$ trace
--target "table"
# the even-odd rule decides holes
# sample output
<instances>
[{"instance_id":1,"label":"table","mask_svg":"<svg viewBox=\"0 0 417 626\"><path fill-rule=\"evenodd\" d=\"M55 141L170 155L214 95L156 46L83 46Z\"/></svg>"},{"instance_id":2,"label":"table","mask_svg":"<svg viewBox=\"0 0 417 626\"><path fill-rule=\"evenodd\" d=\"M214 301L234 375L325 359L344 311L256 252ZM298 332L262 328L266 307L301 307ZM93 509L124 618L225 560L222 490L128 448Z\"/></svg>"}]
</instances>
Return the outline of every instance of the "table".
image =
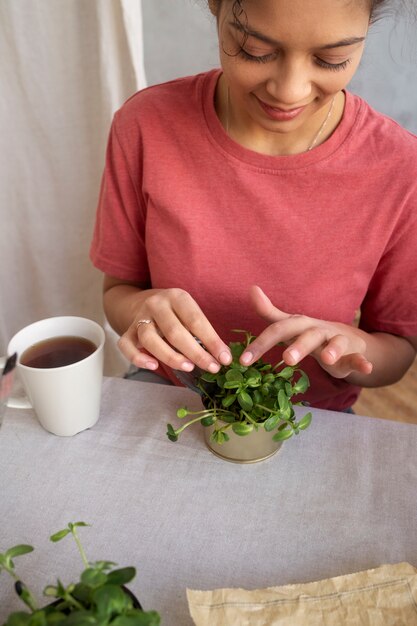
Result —
<instances>
[{"instance_id":1,"label":"table","mask_svg":"<svg viewBox=\"0 0 417 626\"><path fill-rule=\"evenodd\" d=\"M258 464L242 465L226 462L210 453L203 442L202 427L190 427L175 444L165 438L166 422L175 420L176 409L185 403L191 408L200 406L199 396L186 389L113 378L104 378L101 418L94 428L70 438L55 437L41 428L32 411L8 410L0 434L0 552L21 542L36 546L35 552L15 559L18 572L40 598L43 587L60 576L65 583L76 579L83 566L71 537L53 545L47 537L70 522L82 520L93 525L79 531L89 560L110 559L122 566L135 565L139 574L129 585L146 609L158 609L164 626L190 626L185 588L206 589L230 586L248 589L315 580L402 561L417 565L417 426L314 409L311 428L285 443L276 455ZM4 572L0 577L0 625L11 610L22 608Z\"/></svg>"}]
</instances>

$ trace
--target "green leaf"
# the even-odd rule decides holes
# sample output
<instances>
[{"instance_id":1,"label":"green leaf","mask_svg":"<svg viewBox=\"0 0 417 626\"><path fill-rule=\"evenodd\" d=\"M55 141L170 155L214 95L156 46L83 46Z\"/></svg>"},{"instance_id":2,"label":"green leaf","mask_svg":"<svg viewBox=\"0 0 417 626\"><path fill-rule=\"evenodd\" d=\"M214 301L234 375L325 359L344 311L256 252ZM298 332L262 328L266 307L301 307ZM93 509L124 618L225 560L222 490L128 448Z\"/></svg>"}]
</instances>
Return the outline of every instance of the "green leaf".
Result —
<instances>
[{"instance_id":1,"label":"green leaf","mask_svg":"<svg viewBox=\"0 0 417 626\"><path fill-rule=\"evenodd\" d=\"M303 430L307 428L310 424L312 420L312 414L313 413L309 412L299 421L297 425L300 430Z\"/></svg>"},{"instance_id":2,"label":"green leaf","mask_svg":"<svg viewBox=\"0 0 417 626\"><path fill-rule=\"evenodd\" d=\"M92 587L97 587L105 584L108 579L108 574L96 569L92 568L87 568L82 572L81 577L81 582Z\"/></svg>"},{"instance_id":3,"label":"green leaf","mask_svg":"<svg viewBox=\"0 0 417 626\"><path fill-rule=\"evenodd\" d=\"M175 431L172 425L171 424L167 424L167 433L166 433L168 437L171 441L175 442L178 440L178 436Z\"/></svg>"},{"instance_id":4,"label":"green leaf","mask_svg":"<svg viewBox=\"0 0 417 626\"><path fill-rule=\"evenodd\" d=\"M295 393L303 393L308 389L310 385L308 375L303 372L301 376L298 380L293 387L294 394Z\"/></svg>"},{"instance_id":5,"label":"green leaf","mask_svg":"<svg viewBox=\"0 0 417 626\"><path fill-rule=\"evenodd\" d=\"M216 376L216 382L217 386L221 389L223 389L226 379L223 373L219 372Z\"/></svg>"},{"instance_id":6,"label":"green leaf","mask_svg":"<svg viewBox=\"0 0 417 626\"><path fill-rule=\"evenodd\" d=\"M10 558L14 558L18 556L26 554L31 552L35 549L32 546L24 544L20 544L13 547L6 551L5 556Z\"/></svg>"},{"instance_id":7,"label":"green leaf","mask_svg":"<svg viewBox=\"0 0 417 626\"><path fill-rule=\"evenodd\" d=\"M215 382L217 374L215 374L208 372L204 372L200 377L200 379L206 382Z\"/></svg>"},{"instance_id":8,"label":"green leaf","mask_svg":"<svg viewBox=\"0 0 417 626\"><path fill-rule=\"evenodd\" d=\"M244 376L238 369L234 368L228 370L225 375L227 383L228 382L238 382L240 383L244 381Z\"/></svg>"},{"instance_id":9,"label":"green leaf","mask_svg":"<svg viewBox=\"0 0 417 626\"><path fill-rule=\"evenodd\" d=\"M228 382L225 382L224 385L224 389L237 389L241 387L241 382L237 381L232 381Z\"/></svg>"},{"instance_id":10,"label":"green leaf","mask_svg":"<svg viewBox=\"0 0 417 626\"><path fill-rule=\"evenodd\" d=\"M245 372L244 377L245 379L247 384L252 387L258 386L261 382L262 381L262 377L259 371L253 367L251 367Z\"/></svg>"},{"instance_id":11,"label":"green leaf","mask_svg":"<svg viewBox=\"0 0 417 626\"><path fill-rule=\"evenodd\" d=\"M243 344L239 342L231 342L229 345L233 359L237 361L238 361L240 357L246 348L245 344Z\"/></svg>"},{"instance_id":12,"label":"green leaf","mask_svg":"<svg viewBox=\"0 0 417 626\"><path fill-rule=\"evenodd\" d=\"M288 366L276 374L280 377L288 380L288 379L292 378L292 377L294 373L294 367Z\"/></svg>"},{"instance_id":13,"label":"green leaf","mask_svg":"<svg viewBox=\"0 0 417 626\"><path fill-rule=\"evenodd\" d=\"M242 408L242 409L246 411L250 411L251 410L253 406L253 402L251 397L246 391L242 391L237 394L237 399L239 404Z\"/></svg>"},{"instance_id":14,"label":"green leaf","mask_svg":"<svg viewBox=\"0 0 417 626\"><path fill-rule=\"evenodd\" d=\"M43 593L45 596L52 597L58 597L57 588L58 587L51 585L49 585L44 588Z\"/></svg>"},{"instance_id":15,"label":"green leaf","mask_svg":"<svg viewBox=\"0 0 417 626\"><path fill-rule=\"evenodd\" d=\"M279 378L274 381L273 386L274 388L277 392L282 389L285 389L286 381L283 379L279 379Z\"/></svg>"},{"instance_id":16,"label":"green leaf","mask_svg":"<svg viewBox=\"0 0 417 626\"><path fill-rule=\"evenodd\" d=\"M31 614L25 612L17 611L19 612L14 612L10 614L4 626L28 626L32 616Z\"/></svg>"},{"instance_id":17,"label":"green leaf","mask_svg":"<svg viewBox=\"0 0 417 626\"><path fill-rule=\"evenodd\" d=\"M117 563L110 561L102 560L98 560L100 561L97 561L90 565L95 569L98 569L102 571L109 570L113 569L111 568L117 565Z\"/></svg>"},{"instance_id":18,"label":"green leaf","mask_svg":"<svg viewBox=\"0 0 417 626\"><path fill-rule=\"evenodd\" d=\"M264 399L266 397L270 394L271 391L271 387L270 384L262 384L261 388L260 386L260 391Z\"/></svg>"},{"instance_id":19,"label":"green leaf","mask_svg":"<svg viewBox=\"0 0 417 626\"><path fill-rule=\"evenodd\" d=\"M213 416L208 416L204 418L203 418L200 420L202 425L205 427L207 427L213 425L217 420L218 419Z\"/></svg>"},{"instance_id":20,"label":"green leaf","mask_svg":"<svg viewBox=\"0 0 417 626\"><path fill-rule=\"evenodd\" d=\"M293 429L291 428L287 428L289 429L284 429L277 432L272 438L275 441L283 441L289 439L293 434Z\"/></svg>"},{"instance_id":21,"label":"green leaf","mask_svg":"<svg viewBox=\"0 0 417 626\"><path fill-rule=\"evenodd\" d=\"M291 384L289 381L285 381L284 385L284 389L286 394L288 398L291 398L293 396L294 392Z\"/></svg>"},{"instance_id":22,"label":"green leaf","mask_svg":"<svg viewBox=\"0 0 417 626\"><path fill-rule=\"evenodd\" d=\"M279 414L272 414L264 423L264 427L265 431L269 432L273 430L277 425L280 419L280 418Z\"/></svg>"},{"instance_id":23,"label":"green leaf","mask_svg":"<svg viewBox=\"0 0 417 626\"><path fill-rule=\"evenodd\" d=\"M17 594L24 603L33 611L37 608L37 604L36 600L27 586L21 581L17 580L15 583L15 590Z\"/></svg>"},{"instance_id":24,"label":"green leaf","mask_svg":"<svg viewBox=\"0 0 417 626\"><path fill-rule=\"evenodd\" d=\"M107 622L100 621L88 610L80 610L66 616L64 620L62 620L62 613L61 616L61 620L57 619L59 614L56 613L48 614L48 626L61 626L61 624L67 626L104 626ZM29 626L33 626L31 623Z\"/></svg>"},{"instance_id":25,"label":"green leaf","mask_svg":"<svg viewBox=\"0 0 417 626\"><path fill-rule=\"evenodd\" d=\"M236 394L230 394L222 398L222 406L226 408L230 407L234 402L236 399Z\"/></svg>"},{"instance_id":26,"label":"green leaf","mask_svg":"<svg viewBox=\"0 0 417 626\"><path fill-rule=\"evenodd\" d=\"M136 612L133 614L126 615L122 615L117 617L111 622L112 626L160 626L160 622L161 623L159 614L155 611L149 611L145 612Z\"/></svg>"},{"instance_id":27,"label":"green leaf","mask_svg":"<svg viewBox=\"0 0 417 626\"><path fill-rule=\"evenodd\" d=\"M67 528L57 532L50 536L50 540L53 542L57 542L64 538L65 537L71 532L69 528Z\"/></svg>"},{"instance_id":28,"label":"green leaf","mask_svg":"<svg viewBox=\"0 0 417 626\"><path fill-rule=\"evenodd\" d=\"M124 585L134 579L136 575L136 568L132 567L119 568L121 569L114 570L107 574L107 582L111 584L118 585Z\"/></svg>"},{"instance_id":29,"label":"green leaf","mask_svg":"<svg viewBox=\"0 0 417 626\"><path fill-rule=\"evenodd\" d=\"M234 423L236 420L236 415L235 415L231 413L221 414L221 419L223 422L230 423Z\"/></svg>"},{"instance_id":30,"label":"green leaf","mask_svg":"<svg viewBox=\"0 0 417 626\"><path fill-rule=\"evenodd\" d=\"M263 398L263 397L259 389L255 389L252 393L252 398L253 396L254 403L258 404L262 402Z\"/></svg>"},{"instance_id":31,"label":"green leaf","mask_svg":"<svg viewBox=\"0 0 417 626\"><path fill-rule=\"evenodd\" d=\"M232 429L235 433L236 434L240 436L245 436L252 432L254 428L253 424L248 424L241 422L236 422L232 425Z\"/></svg>"},{"instance_id":32,"label":"green leaf","mask_svg":"<svg viewBox=\"0 0 417 626\"><path fill-rule=\"evenodd\" d=\"M280 409L283 412L287 412L290 406L288 398L284 390L282 388L278 393L278 401Z\"/></svg>"},{"instance_id":33,"label":"green leaf","mask_svg":"<svg viewBox=\"0 0 417 626\"><path fill-rule=\"evenodd\" d=\"M210 438L211 441L221 445L226 441L230 440L229 439L228 435L225 433L220 429L216 430L214 430L211 435Z\"/></svg>"}]
</instances>

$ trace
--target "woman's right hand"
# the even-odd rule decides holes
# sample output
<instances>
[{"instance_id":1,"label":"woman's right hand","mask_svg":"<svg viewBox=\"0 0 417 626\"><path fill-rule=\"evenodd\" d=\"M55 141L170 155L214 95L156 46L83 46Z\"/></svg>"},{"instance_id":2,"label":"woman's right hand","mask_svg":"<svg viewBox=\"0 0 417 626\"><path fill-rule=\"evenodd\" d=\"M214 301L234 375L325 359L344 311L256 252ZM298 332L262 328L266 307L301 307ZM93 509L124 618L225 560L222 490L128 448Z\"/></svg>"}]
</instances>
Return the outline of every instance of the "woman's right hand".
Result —
<instances>
[{"instance_id":1,"label":"woman's right hand","mask_svg":"<svg viewBox=\"0 0 417 626\"><path fill-rule=\"evenodd\" d=\"M132 320L126 331L122 334L117 344L125 357L137 367L154 370L162 363L174 369L192 371L195 365L204 370L216 373L222 365L228 365L232 359L229 347L220 338L196 302L187 291L177 288L140 290L132 285L116 283L111 286L106 293L105 300L106 313L111 324L117 331L120 324L112 324L112 302L120 310L125 296L127 309L131 311L130 318Z\"/></svg>"}]
</instances>

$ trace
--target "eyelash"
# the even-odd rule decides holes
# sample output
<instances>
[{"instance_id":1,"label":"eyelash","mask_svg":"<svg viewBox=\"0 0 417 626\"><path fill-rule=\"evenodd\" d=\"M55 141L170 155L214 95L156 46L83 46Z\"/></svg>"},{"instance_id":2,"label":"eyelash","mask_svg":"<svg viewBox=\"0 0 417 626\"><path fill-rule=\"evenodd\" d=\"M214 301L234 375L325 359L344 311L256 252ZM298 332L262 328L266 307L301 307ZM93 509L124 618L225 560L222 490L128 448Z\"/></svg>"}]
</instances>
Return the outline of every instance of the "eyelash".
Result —
<instances>
[{"instance_id":1,"label":"eyelash","mask_svg":"<svg viewBox=\"0 0 417 626\"><path fill-rule=\"evenodd\" d=\"M350 58L340 63L332 64L316 57L315 62L319 67L333 71L340 71L345 69L350 62ZM275 53L262 56L255 56L250 54L241 48L238 53L241 57L247 61L252 61L258 63L267 63L275 57Z\"/></svg>"}]
</instances>

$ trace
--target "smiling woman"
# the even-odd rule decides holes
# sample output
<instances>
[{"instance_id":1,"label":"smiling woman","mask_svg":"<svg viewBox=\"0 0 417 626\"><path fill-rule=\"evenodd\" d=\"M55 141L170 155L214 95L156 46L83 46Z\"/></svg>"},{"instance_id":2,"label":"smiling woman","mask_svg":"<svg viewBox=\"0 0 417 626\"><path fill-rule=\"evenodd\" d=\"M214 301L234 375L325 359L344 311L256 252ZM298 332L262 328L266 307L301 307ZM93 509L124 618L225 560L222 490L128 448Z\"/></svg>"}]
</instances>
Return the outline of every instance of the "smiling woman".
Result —
<instances>
[{"instance_id":1,"label":"smiling woman","mask_svg":"<svg viewBox=\"0 0 417 626\"><path fill-rule=\"evenodd\" d=\"M370 26L387 3L350 0L210 0L208 5L216 20L221 68L154 86L137 93L116 113L111 131L91 255L93 261L104 273L104 306L110 322L121 337L119 344L124 355L137 367L157 371L176 384L172 369L190 371L196 366L213 373L231 362L229 342L233 340L232 328L247 328L257 337L240 357L241 365L250 365L267 352L269 361L301 365L312 380L306 399L316 407L345 410L356 401L361 387L389 385L403 376L415 357L417 342L417 290L410 288L416 274L417 220L417 138L346 89L360 62ZM360 326L353 324L357 309L361 309Z\"/></svg>"}]
</instances>

